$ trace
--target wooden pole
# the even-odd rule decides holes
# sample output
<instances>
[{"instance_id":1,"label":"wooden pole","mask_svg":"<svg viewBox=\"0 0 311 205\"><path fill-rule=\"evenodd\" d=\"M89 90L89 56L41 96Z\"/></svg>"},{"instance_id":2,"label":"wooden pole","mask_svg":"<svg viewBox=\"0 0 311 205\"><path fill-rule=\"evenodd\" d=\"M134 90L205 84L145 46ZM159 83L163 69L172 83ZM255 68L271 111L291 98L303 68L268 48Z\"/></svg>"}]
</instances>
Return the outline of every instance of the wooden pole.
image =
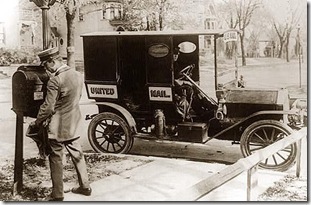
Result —
<instances>
[{"instance_id":1,"label":"wooden pole","mask_svg":"<svg viewBox=\"0 0 311 205\"><path fill-rule=\"evenodd\" d=\"M299 87L300 89L302 85L301 84L301 52L300 37L300 25L298 28L298 51L299 65Z\"/></svg>"},{"instance_id":2,"label":"wooden pole","mask_svg":"<svg viewBox=\"0 0 311 205\"><path fill-rule=\"evenodd\" d=\"M235 40L233 45L235 46L234 50L235 54L235 84L237 88L238 86L238 74L239 76L238 67L238 61L237 46L238 45L237 40L236 42Z\"/></svg>"},{"instance_id":3,"label":"wooden pole","mask_svg":"<svg viewBox=\"0 0 311 205\"><path fill-rule=\"evenodd\" d=\"M41 8L42 12L42 28L43 46L43 50L47 49L49 47L49 43L50 35L49 36L50 29L48 21L48 11L50 7L51 6L57 1L55 0L29 0L29 1L34 3L39 7Z\"/></svg>"},{"instance_id":4,"label":"wooden pole","mask_svg":"<svg viewBox=\"0 0 311 205\"><path fill-rule=\"evenodd\" d=\"M13 196L20 192L22 190L23 184L23 117L24 117L22 112L16 112L16 130L15 149L14 169L14 179L13 192Z\"/></svg>"},{"instance_id":5,"label":"wooden pole","mask_svg":"<svg viewBox=\"0 0 311 205\"><path fill-rule=\"evenodd\" d=\"M297 147L298 151L297 149L296 161L297 165L296 166L296 177L299 178L301 174L301 150L302 152L301 145L302 139L300 139L297 143Z\"/></svg>"},{"instance_id":6,"label":"wooden pole","mask_svg":"<svg viewBox=\"0 0 311 205\"><path fill-rule=\"evenodd\" d=\"M42 29L43 45L43 50L47 49L49 46L49 32L48 15L48 11L49 7L47 6L43 6L42 8L41 6L42 12Z\"/></svg>"},{"instance_id":7,"label":"wooden pole","mask_svg":"<svg viewBox=\"0 0 311 205\"><path fill-rule=\"evenodd\" d=\"M215 71L214 70L215 74L215 91L218 90L218 78L217 80L218 76L217 59L217 44L216 46L218 36L216 35L214 35L214 65L215 69L214 67Z\"/></svg>"},{"instance_id":8,"label":"wooden pole","mask_svg":"<svg viewBox=\"0 0 311 205\"><path fill-rule=\"evenodd\" d=\"M258 194L256 188L257 190L258 182L258 172L257 174L258 168L258 164L248 170L247 173L247 201L257 201Z\"/></svg>"}]
</instances>

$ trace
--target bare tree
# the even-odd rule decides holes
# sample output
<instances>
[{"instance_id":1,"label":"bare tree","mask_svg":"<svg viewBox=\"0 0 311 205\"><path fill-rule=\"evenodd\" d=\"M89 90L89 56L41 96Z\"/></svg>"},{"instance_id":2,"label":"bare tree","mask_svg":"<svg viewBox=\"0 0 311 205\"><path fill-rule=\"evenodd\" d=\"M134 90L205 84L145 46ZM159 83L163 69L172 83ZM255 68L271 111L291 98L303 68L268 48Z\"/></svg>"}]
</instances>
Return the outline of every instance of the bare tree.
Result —
<instances>
[{"instance_id":1,"label":"bare tree","mask_svg":"<svg viewBox=\"0 0 311 205\"><path fill-rule=\"evenodd\" d=\"M67 63L70 67L75 68L75 55L74 57L75 49L75 29L77 12L80 7L87 4L97 3L101 0L56 0L57 5L56 3L54 6L58 6L57 12L58 18L56 21L62 21L63 16L64 16L65 16L67 25ZM66 13L62 16L62 11Z\"/></svg>"},{"instance_id":2,"label":"bare tree","mask_svg":"<svg viewBox=\"0 0 311 205\"><path fill-rule=\"evenodd\" d=\"M286 42L285 46L286 52L286 59L288 63L290 60L289 44L290 36L292 32L297 26L302 14L302 12L298 10L298 8L289 15L291 15L290 19L291 19L288 25L288 29L286 31Z\"/></svg>"},{"instance_id":3,"label":"bare tree","mask_svg":"<svg viewBox=\"0 0 311 205\"><path fill-rule=\"evenodd\" d=\"M271 42L270 46L272 46L271 53L271 57L274 57L274 53L273 42L275 38L275 34L274 29L271 25L271 20L269 20L273 17L271 15L270 10L268 10L264 7L260 7L254 14L253 16L253 20L251 22L249 26L248 31L250 35L248 38L248 47L247 52L251 55L249 56L258 57L259 55L259 45L261 40L267 40Z\"/></svg>"},{"instance_id":4,"label":"bare tree","mask_svg":"<svg viewBox=\"0 0 311 205\"><path fill-rule=\"evenodd\" d=\"M289 10L287 13L287 17L278 21L275 19L273 19L273 25L279 39L279 45L280 43L278 54L278 58L282 58L283 57L283 53L285 53L285 57L287 62L290 62L290 58L289 43L291 34L293 30L297 27L298 23L300 20L302 15L302 11L298 6L294 9L293 10L289 2L287 2Z\"/></svg>"},{"instance_id":5,"label":"bare tree","mask_svg":"<svg viewBox=\"0 0 311 205\"><path fill-rule=\"evenodd\" d=\"M74 40L75 34L74 36L75 28L75 20L79 4L79 0L61 0L60 3L64 5L64 8L66 12L67 30L67 63L70 67L75 68L75 60L74 53L75 49L74 44L75 46Z\"/></svg>"},{"instance_id":6,"label":"bare tree","mask_svg":"<svg viewBox=\"0 0 311 205\"><path fill-rule=\"evenodd\" d=\"M238 28L240 31L240 42L241 46L242 62L242 66L246 66L246 58L244 45L245 31L245 30L250 23L252 19L254 13L256 9L258 9L261 4L261 0L240 0L238 1L239 2L235 1L234 7L236 11L236 15L238 24Z\"/></svg>"},{"instance_id":7,"label":"bare tree","mask_svg":"<svg viewBox=\"0 0 311 205\"><path fill-rule=\"evenodd\" d=\"M174 11L175 5L177 1L169 0L124 0L124 18L127 23L128 21L129 26L133 25L134 26L140 26L140 30L163 30L166 26L172 22L178 22L174 21L179 17ZM143 26L142 24L147 24ZM174 13L174 16L171 14Z\"/></svg>"},{"instance_id":8,"label":"bare tree","mask_svg":"<svg viewBox=\"0 0 311 205\"><path fill-rule=\"evenodd\" d=\"M286 41L286 32L288 25L286 24L287 25L282 25L278 23L274 22L273 25L276 32L278 36L279 40L278 57L278 58L282 58L283 48Z\"/></svg>"},{"instance_id":9,"label":"bare tree","mask_svg":"<svg viewBox=\"0 0 311 205\"><path fill-rule=\"evenodd\" d=\"M158 0L157 1L156 0L157 6L159 10L159 29L162 30L163 30L163 19L166 11L167 5L167 0Z\"/></svg>"},{"instance_id":10,"label":"bare tree","mask_svg":"<svg viewBox=\"0 0 311 205\"><path fill-rule=\"evenodd\" d=\"M246 66L246 55L244 46L245 34L246 29L250 24L253 16L255 12L262 4L262 0L224 0L225 6L225 8L227 15L225 18L227 19L227 23L230 28L232 28L240 30L239 34L240 36L240 42L242 58L242 66Z\"/></svg>"},{"instance_id":11,"label":"bare tree","mask_svg":"<svg viewBox=\"0 0 311 205\"><path fill-rule=\"evenodd\" d=\"M233 13L235 13L232 9L232 2L223 1L224 4L218 4L217 11L216 15L218 19L223 19L226 25L231 29L236 29L238 25L238 22L236 17L235 19ZM236 50L237 46L237 42L226 42L225 50L225 54L228 59L233 59L234 51Z\"/></svg>"},{"instance_id":12,"label":"bare tree","mask_svg":"<svg viewBox=\"0 0 311 205\"><path fill-rule=\"evenodd\" d=\"M144 0L145 4L143 8L143 9L147 11L147 17L146 15L147 23L147 30L163 30L164 26L164 20L168 10L169 10L170 5L168 1L169 0Z\"/></svg>"}]
</instances>

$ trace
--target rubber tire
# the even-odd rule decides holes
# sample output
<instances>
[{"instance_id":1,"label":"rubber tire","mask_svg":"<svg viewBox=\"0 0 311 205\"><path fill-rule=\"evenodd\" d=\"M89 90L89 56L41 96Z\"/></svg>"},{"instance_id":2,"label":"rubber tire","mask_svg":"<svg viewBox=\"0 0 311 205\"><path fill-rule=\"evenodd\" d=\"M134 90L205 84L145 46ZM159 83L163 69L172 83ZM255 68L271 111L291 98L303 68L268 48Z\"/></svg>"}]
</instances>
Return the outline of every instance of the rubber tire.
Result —
<instances>
[{"instance_id":1,"label":"rubber tire","mask_svg":"<svg viewBox=\"0 0 311 205\"><path fill-rule=\"evenodd\" d=\"M288 126L278 121L274 120L261 120L252 124L246 128L241 137L240 144L240 148L244 157L246 157L252 154L249 148L249 139L253 133L262 128L267 127L274 127L285 134L287 136L293 133L293 130ZM290 146L290 153L286 159L281 163L274 166L270 165L269 166L264 164L263 162L259 163L259 167L266 169L268 169L278 171L285 171L287 170L295 164L296 157L297 153L297 144L295 143Z\"/></svg>"},{"instance_id":2,"label":"rubber tire","mask_svg":"<svg viewBox=\"0 0 311 205\"><path fill-rule=\"evenodd\" d=\"M124 154L129 152L132 147L134 139L131 135L130 129L129 126L124 119L117 115L117 114L109 112L104 112L96 115L91 121L88 127L88 139L90 143L90 144L94 150L95 151L99 153L115 153ZM111 151L107 150L100 145L99 141L96 140L96 137L95 132L98 125L98 124L102 122L104 120L112 120L115 122L119 124L119 125L122 129L124 133L125 138L124 139L124 144L121 149L115 151Z\"/></svg>"}]
</instances>

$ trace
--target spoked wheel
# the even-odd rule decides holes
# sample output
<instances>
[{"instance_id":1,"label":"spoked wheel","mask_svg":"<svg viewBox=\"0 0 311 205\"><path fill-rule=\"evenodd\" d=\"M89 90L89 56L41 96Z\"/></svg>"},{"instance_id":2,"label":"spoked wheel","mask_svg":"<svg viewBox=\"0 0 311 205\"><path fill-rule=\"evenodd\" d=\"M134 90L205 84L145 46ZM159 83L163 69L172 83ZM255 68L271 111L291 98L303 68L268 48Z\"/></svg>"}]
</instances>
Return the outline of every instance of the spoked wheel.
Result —
<instances>
[{"instance_id":1,"label":"spoked wheel","mask_svg":"<svg viewBox=\"0 0 311 205\"><path fill-rule=\"evenodd\" d=\"M94 150L98 152L109 153L127 153L131 148L133 144L133 138L130 133L130 129L127 123L120 117L113 113L105 112L97 115L92 119L88 128L88 138L91 145Z\"/></svg>"},{"instance_id":2,"label":"spoked wheel","mask_svg":"<svg viewBox=\"0 0 311 205\"><path fill-rule=\"evenodd\" d=\"M291 128L285 125L278 121L274 120L262 120L252 124L246 128L241 137L240 146L243 156L246 157L254 153L259 150L264 148L277 141L280 140L289 135L293 132ZM259 163L259 166L263 168L268 169L279 171L284 171L290 168L294 164L297 152L297 144L293 144L289 146L271 156L265 160Z\"/></svg>"}]
</instances>

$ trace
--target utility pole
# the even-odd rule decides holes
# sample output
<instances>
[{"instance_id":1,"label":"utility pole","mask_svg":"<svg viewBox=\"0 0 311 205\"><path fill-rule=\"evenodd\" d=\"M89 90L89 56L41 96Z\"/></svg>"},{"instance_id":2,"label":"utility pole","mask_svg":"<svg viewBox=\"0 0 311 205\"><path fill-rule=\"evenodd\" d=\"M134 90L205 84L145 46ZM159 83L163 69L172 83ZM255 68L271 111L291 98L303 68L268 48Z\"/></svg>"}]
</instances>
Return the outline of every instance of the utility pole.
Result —
<instances>
[{"instance_id":1,"label":"utility pole","mask_svg":"<svg viewBox=\"0 0 311 205\"><path fill-rule=\"evenodd\" d=\"M300 24L298 24L297 29L297 34L298 48L298 52L299 68L299 88L300 88L302 87L301 83L302 85L301 80L301 49L300 34Z\"/></svg>"}]
</instances>

